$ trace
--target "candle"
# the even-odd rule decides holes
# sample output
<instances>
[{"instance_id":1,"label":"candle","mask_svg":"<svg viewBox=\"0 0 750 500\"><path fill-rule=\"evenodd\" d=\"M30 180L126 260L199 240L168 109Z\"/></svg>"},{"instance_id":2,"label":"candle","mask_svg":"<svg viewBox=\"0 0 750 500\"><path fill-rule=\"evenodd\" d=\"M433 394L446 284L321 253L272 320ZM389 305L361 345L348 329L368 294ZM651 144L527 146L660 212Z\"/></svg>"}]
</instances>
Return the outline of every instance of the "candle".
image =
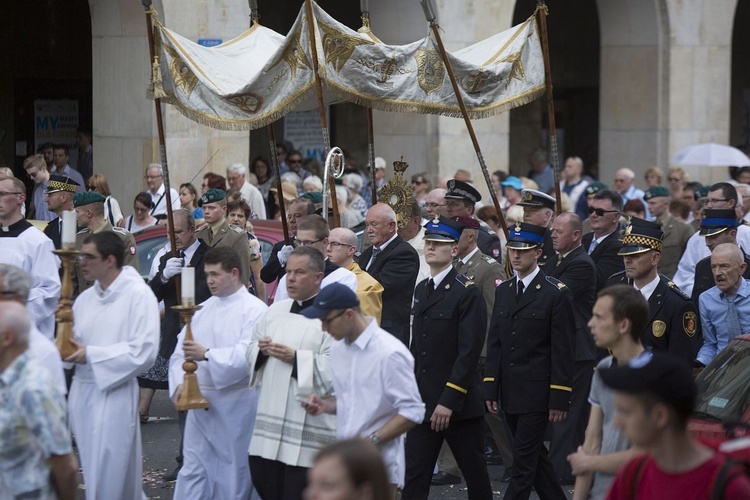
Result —
<instances>
[{"instance_id":1,"label":"candle","mask_svg":"<svg viewBox=\"0 0 750 500\"><path fill-rule=\"evenodd\" d=\"M62 246L66 249L71 249L75 248L77 228L76 221L76 211L64 211L62 214Z\"/></svg>"},{"instance_id":2,"label":"candle","mask_svg":"<svg viewBox=\"0 0 750 500\"><path fill-rule=\"evenodd\" d=\"M185 267L182 269L181 280L181 301L183 306L195 305L195 268L189 267Z\"/></svg>"}]
</instances>

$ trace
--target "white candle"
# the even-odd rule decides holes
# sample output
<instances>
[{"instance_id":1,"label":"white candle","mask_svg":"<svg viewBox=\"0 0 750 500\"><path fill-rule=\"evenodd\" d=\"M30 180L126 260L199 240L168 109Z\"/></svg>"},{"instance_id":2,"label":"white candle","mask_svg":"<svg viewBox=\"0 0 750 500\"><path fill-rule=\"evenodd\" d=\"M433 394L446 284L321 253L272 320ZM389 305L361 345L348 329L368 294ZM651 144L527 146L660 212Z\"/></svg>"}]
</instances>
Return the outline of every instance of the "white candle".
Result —
<instances>
[{"instance_id":1,"label":"white candle","mask_svg":"<svg viewBox=\"0 0 750 500\"><path fill-rule=\"evenodd\" d=\"M71 249L75 247L77 229L76 220L76 211L64 211L62 214L62 248Z\"/></svg>"},{"instance_id":2,"label":"white candle","mask_svg":"<svg viewBox=\"0 0 750 500\"><path fill-rule=\"evenodd\" d=\"M189 267L185 267L182 269L181 280L181 301L183 306L191 305L195 305L195 268Z\"/></svg>"}]
</instances>

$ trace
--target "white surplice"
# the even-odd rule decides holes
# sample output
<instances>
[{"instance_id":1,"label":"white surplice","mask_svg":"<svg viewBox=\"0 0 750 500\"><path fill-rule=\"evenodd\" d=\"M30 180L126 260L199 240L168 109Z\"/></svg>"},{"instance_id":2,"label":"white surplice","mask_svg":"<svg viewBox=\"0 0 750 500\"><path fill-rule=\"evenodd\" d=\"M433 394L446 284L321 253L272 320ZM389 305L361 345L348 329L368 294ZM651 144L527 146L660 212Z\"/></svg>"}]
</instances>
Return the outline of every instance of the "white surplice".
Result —
<instances>
[{"instance_id":1,"label":"white surplice","mask_svg":"<svg viewBox=\"0 0 750 500\"><path fill-rule=\"evenodd\" d=\"M294 466L311 467L314 459L320 449L335 442L336 426L335 415L325 414L314 416L307 413L300 403L306 400L314 392L325 396L332 390L332 378L330 360L330 349L334 338L322 331L321 320L306 318L299 314L289 313L294 300L288 299L273 304L266 313L254 326L252 340L246 355L251 377L251 386L259 388L258 410L248 454ZM272 357L259 357L258 339L271 336L273 342L288 346L296 351L295 366ZM296 378L291 375L296 366Z\"/></svg>"},{"instance_id":2,"label":"white surplice","mask_svg":"<svg viewBox=\"0 0 750 500\"><path fill-rule=\"evenodd\" d=\"M209 349L207 361L200 361L196 372L201 392L210 404L209 410L188 410L183 443L183 466L178 475L174 497L179 498L242 500L257 498L251 479L247 458L247 451L251 438L257 404L257 391L248 388L249 378L246 361L246 354L252 335L253 326L266 310L268 306L241 286L238 291L226 297L212 297L205 301L193 319L191 328L195 342ZM183 343L185 332L184 327L170 361L169 376L170 396L174 398L177 388L183 381L184 372L182 366L184 359Z\"/></svg>"},{"instance_id":3,"label":"white surplice","mask_svg":"<svg viewBox=\"0 0 750 500\"><path fill-rule=\"evenodd\" d=\"M106 290L102 290L98 281L78 297L73 306L75 337L86 346L86 363L77 365L69 396L69 418L78 446L88 500L109 499L145 499L142 484L142 450L138 406L139 391L136 376L151 368L157 357L160 334L160 319L157 300L134 267L124 266L120 274Z\"/></svg>"}]
</instances>

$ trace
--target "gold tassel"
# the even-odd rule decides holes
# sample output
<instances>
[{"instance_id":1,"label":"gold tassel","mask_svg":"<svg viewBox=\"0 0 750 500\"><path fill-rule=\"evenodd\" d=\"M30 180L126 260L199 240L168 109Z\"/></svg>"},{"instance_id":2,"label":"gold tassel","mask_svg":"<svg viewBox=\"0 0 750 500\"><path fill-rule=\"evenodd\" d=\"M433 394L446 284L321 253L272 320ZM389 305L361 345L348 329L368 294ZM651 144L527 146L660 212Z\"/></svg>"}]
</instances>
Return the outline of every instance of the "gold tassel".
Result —
<instances>
[{"instance_id":1,"label":"gold tassel","mask_svg":"<svg viewBox=\"0 0 750 500\"><path fill-rule=\"evenodd\" d=\"M167 97L163 87L163 83L160 64L159 63L159 58L155 57L152 69L152 77L153 95L155 99L159 99Z\"/></svg>"}]
</instances>

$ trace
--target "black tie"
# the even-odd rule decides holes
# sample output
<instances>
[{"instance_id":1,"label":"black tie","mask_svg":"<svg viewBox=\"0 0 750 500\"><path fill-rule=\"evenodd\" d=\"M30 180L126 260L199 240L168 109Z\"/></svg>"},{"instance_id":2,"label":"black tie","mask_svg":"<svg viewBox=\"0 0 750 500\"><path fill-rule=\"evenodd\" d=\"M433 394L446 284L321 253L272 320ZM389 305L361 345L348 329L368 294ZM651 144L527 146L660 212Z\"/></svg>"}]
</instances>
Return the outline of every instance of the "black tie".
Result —
<instances>
[{"instance_id":1,"label":"black tie","mask_svg":"<svg viewBox=\"0 0 750 500\"><path fill-rule=\"evenodd\" d=\"M522 296L524 291L524 283L520 280L518 280L517 293L517 298L519 301Z\"/></svg>"},{"instance_id":2,"label":"black tie","mask_svg":"<svg viewBox=\"0 0 750 500\"><path fill-rule=\"evenodd\" d=\"M426 292L427 298L431 298L430 297L434 290L434 282L432 278L429 278L427 284L426 288Z\"/></svg>"}]
</instances>

